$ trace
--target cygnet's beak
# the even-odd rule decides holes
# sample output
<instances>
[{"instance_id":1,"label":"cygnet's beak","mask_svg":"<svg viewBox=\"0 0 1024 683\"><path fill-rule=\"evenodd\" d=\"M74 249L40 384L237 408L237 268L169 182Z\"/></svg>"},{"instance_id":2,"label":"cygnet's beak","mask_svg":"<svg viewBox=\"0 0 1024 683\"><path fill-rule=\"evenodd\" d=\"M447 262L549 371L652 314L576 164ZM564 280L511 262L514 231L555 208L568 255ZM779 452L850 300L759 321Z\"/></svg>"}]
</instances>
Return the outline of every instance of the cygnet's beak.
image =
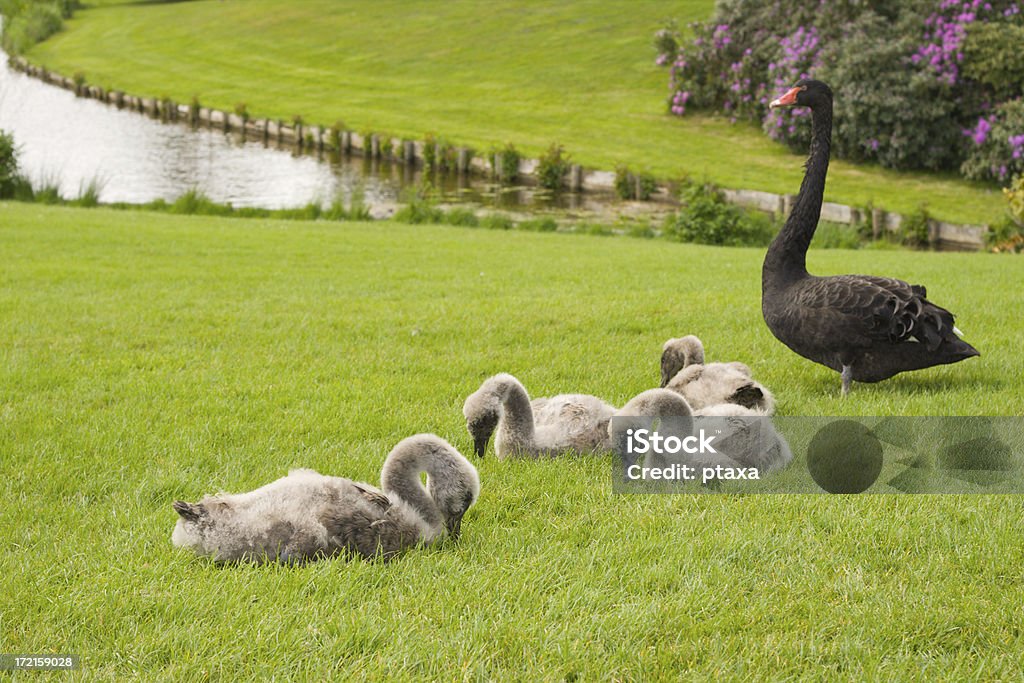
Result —
<instances>
[{"instance_id":1,"label":"cygnet's beak","mask_svg":"<svg viewBox=\"0 0 1024 683\"><path fill-rule=\"evenodd\" d=\"M458 539L461 532L461 523L465 512L462 512L446 521L446 527L449 536L453 539Z\"/></svg>"},{"instance_id":2,"label":"cygnet's beak","mask_svg":"<svg viewBox=\"0 0 1024 683\"><path fill-rule=\"evenodd\" d=\"M488 436L478 436L474 437L474 454L478 457L484 457L490 437Z\"/></svg>"},{"instance_id":3,"label":"cygnet's beak","mask_svg":"<svg viewBox=\"0 0 1024 683\"><path fill-rule=\"evenodd\" d=\"M672 378L670 363L666 361L668 360L663 358L661 365L661 381L660 388L665 388Z\"/></svg>"}]
</instances>

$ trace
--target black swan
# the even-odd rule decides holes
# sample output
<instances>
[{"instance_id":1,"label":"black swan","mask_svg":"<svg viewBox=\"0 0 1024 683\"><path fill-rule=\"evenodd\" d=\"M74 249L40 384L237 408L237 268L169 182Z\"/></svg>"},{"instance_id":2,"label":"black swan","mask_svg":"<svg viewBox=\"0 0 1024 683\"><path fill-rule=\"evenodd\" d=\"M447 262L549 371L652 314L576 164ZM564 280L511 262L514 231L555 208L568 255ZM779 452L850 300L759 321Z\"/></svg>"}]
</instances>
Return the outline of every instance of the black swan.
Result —
<instances>
[{"instance_id":1,"label":"black swan","mask_svg":"<svg viewBox=\"0 0 1024 683\"><path fill-rule=\"evenodd\" d=\"M769 107L808 106L812 114L812 135L805 175L790 215L767 251L762 272L762 309L764 318L773 335L797 354L842 373L842 395L848 394L851 381L878 382L901 372L957 362L980 354L974 347L959 338L952 313L927 301L925 287L890 278L858 275L816 277L806 271L806 254L819 220L830 153L833 97L829 86L819 81L802 79Z\"/></svg>"}]
</instances>

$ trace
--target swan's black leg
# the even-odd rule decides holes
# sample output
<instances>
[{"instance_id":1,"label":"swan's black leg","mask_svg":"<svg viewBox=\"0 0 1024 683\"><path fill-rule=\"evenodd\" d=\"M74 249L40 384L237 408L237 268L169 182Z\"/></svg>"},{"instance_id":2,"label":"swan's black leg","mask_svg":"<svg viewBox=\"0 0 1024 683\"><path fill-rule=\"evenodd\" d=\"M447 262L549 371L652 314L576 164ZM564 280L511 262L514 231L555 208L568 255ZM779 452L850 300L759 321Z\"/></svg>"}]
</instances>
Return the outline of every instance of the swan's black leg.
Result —
<instances>
[{"instance_id":1,"label":"swan's black leg","mask_svg":"<svg viewBox=\"0 0 1024 683\"><path fill-rule=\"evenodd\" d=\"M843 368L841 372L842 384L842 396L846 396L849 392L852 381L852 366L848 365L843 365Z\"/></svg>"}]
</instances>

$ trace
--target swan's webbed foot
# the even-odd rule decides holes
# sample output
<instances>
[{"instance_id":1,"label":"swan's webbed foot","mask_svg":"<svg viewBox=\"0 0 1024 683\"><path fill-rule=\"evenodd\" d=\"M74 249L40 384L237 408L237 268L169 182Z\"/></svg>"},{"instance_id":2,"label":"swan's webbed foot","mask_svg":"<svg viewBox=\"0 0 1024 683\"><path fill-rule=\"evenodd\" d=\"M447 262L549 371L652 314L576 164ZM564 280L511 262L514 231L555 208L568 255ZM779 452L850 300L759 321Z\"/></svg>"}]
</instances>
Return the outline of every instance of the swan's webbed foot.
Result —
<instances>
[{"instance_id":1,"label":"swan's webbed foot","mask_svg":"<svg viewBox=\"0 0 1024 683\"><path fill-rule=\"evenodd\" d=\"M842 384L842 396L845 397L849 393L852 381L852 366L848 365L843 365L843 368L841 372Z\"/></svg>"}]
</instances>

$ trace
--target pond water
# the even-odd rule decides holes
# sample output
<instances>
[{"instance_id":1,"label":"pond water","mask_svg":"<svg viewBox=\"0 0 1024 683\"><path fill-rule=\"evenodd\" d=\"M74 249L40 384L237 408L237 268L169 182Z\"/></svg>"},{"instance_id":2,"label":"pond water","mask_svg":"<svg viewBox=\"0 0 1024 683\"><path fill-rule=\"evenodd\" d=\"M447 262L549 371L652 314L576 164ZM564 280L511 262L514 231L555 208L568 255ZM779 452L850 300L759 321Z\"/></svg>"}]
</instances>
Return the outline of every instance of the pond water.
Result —
<instances>
[{"instance_id":1,"label":"pond water","mask_svg":"<svg viewBox=\"0 0 1024 683\"><path fill-rule=\"evenodd\" d=\"M143 203L157 199L172 200L191 190L199 190L214 201L241 207L290 208L313 202L328 203L338 196L349 199L353 192L360 192L375 217L387 216L396 209L405 187L420 185L423 172L400 163L370 162L360 157L301 155L255 141L243 141L239 135L206 128L193 128L185 123L168 123L98 101L75 97L74 93L9 68L7 55L0 52L0 128L13 135L19 150L20 167L36 186L57 186L64 198L77 198L90 183L98 185L100 202ZM497 187L480 178L452 175L430 179L444 202L460 202L518 210L570 209L605 215L620 204L611 193L561 194L553 197L529 187Z\"/></svg>"}]
</instances>

